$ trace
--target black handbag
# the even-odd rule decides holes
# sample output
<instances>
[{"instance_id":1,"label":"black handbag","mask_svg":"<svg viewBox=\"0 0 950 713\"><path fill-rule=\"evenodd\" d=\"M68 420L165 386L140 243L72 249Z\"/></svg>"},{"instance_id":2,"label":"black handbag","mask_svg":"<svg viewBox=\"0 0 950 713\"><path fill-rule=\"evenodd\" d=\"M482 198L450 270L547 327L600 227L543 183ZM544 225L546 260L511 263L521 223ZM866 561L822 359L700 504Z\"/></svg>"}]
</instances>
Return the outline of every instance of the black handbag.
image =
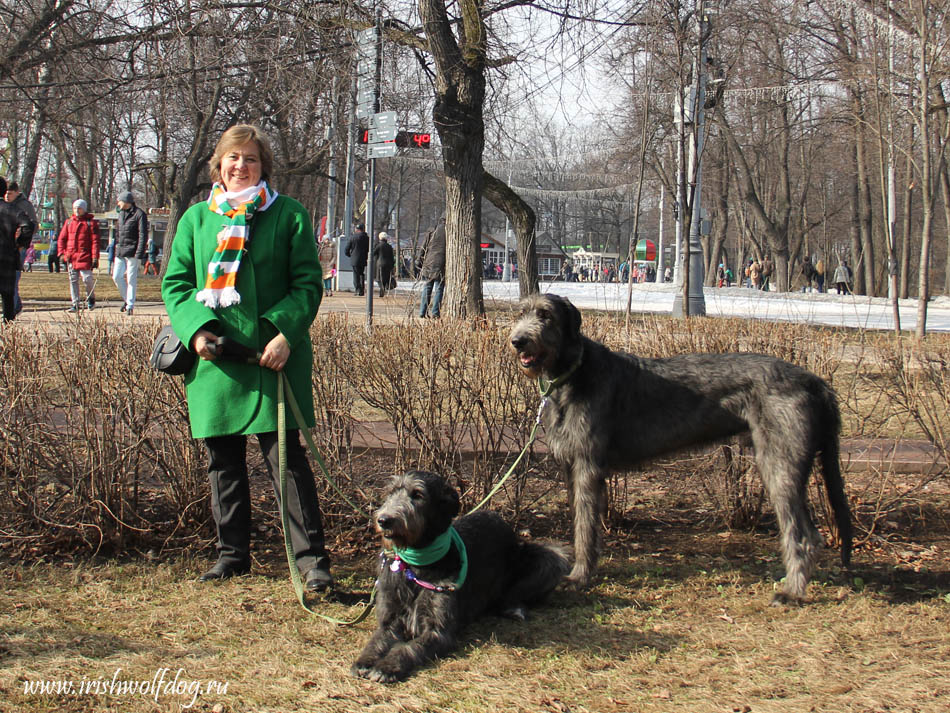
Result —
<instances>
[{"instance_id":1,"label":"black handbag","mask_svg":"<svg viewBox=\"0 0 950 713\"><path fill-rule=\"evenodd\" d=\"M155 341L150 359L151 366L157 371L171 375L179 375L184 374L191 370L196 360L196 355L188 350L179 338L170 325L162 328Z\"/></svg>"}]
</instances>

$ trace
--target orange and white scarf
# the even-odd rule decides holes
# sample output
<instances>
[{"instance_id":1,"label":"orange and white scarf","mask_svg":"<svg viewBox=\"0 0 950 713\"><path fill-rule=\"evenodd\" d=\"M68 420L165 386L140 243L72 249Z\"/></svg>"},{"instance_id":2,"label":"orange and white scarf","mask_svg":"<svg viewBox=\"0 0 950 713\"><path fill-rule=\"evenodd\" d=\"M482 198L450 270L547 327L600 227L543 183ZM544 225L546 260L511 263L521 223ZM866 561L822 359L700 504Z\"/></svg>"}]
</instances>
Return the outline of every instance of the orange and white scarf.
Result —
<instances>
[{"instance_id":1,"label":"orange and white scarf","mask_svg":"<svg viewBox=\"0 0 950 713\"><path fill-rule=\"evenodd\" d=\"M196 299L210 308L225 307L240 303L241 297L236 288L236 282L241 260L246 251L249 240L250 223L255 213L268 209L278 195L276 191L272 191L264 180L257 185L237 192L227 192L221 183L214 183L208 201L209 210L225 217L226 221L218 235L217 247L208 265L205 287L196 294Z\"/></svg>"}]
</instances>

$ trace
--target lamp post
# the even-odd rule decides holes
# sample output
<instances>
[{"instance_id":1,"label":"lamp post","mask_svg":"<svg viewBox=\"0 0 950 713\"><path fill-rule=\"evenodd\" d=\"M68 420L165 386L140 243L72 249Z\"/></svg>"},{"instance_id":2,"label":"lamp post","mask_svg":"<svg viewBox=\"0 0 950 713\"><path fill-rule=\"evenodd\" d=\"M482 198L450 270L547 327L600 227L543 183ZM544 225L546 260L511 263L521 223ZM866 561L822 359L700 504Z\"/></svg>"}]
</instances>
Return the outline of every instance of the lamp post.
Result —
<instances>
[{"instance_id":1,"label":"lamp post","mask_svg":"<svg viewBox=\"0 0 950 713\"><path fill-rule=\"evenodd\" d=\"M703 220L702 207L702 160L704 140L704 112L706 81L706 41L709 31L709 24L703 0L697 0L697 16L699 20L699 52L696 65L696 79L690 94L691 110L688 115L692 130L687 178L694 188L687 250L678 258L682 263L688 254L688 265L684 265L684 276L688 278L688 302L684 305L683 291L679 291L674 299L672 314L677 317L688 316L701 316L706 314L703 289L704 277L704 260L701 240Z\"/></svg>"}]
</instances>

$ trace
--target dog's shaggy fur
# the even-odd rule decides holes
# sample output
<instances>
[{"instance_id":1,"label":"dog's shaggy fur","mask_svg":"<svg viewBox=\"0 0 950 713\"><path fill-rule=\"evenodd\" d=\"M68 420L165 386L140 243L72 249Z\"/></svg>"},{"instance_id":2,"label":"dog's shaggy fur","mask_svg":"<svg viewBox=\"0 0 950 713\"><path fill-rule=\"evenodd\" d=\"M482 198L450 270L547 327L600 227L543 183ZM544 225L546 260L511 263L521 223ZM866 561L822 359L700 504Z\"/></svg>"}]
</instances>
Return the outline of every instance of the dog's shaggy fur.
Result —
<instances>
[{"instance_id":1,"label":"dog's shaggy fur","mask_svg":"<svg viewBox=\"0 0 950 713\"><path fill-rule=\"evenodd\" d=\"M606 503L606 481L609 469L631 467L651 457L748 433L754 446L757 464L779 524L787 580L773 604L803 600L820 537L808 511L806 486L815 456L819 457L825 484L842 543L841 556L845 565L849 564L852 535L850 513L839 465L840 417L835 394L826 382L809 371L770 356L752 354L691 354L651 360L613 351L581 334L581 313L567 300L555 295L535 295L522 301L520 317L511 330L510 341L525 375L553 380L571 374L552 390L543 417L547 441L565 473L573 516L575 560L569 579L578 586L587 586L595 569L599 545L598 534Z\"/></svg>"},{"instance_id":2,"label":"dog's shaggy fur","mask_svg":"<svg viewBox=\"0 0 950 713\"><path fill-rule=\"evenodd\" d=\"M383 504L375 514L376 526L382 537L384 549L377 584L377 611L378 627L351 669L355 675L386 683L402 680L423 663L455 650L459 631L469 622L489 611L520 620L525 619L525 607L543 600L569 571L569 560L555 548L521 541L511 527L497 514L481 511L453 520L459 509L459 495L438 474L415 471L394 478L386 492ZM408 580L404 571L393 571L385 550L394 547L425 548L453 524L466 546L469 570L464 584L456 591L435 592ZM417 579L442 587L454 583L460 571L460 557L454 545L442 559L430 565L410 568Z\"/></svg>"}]
</instances>

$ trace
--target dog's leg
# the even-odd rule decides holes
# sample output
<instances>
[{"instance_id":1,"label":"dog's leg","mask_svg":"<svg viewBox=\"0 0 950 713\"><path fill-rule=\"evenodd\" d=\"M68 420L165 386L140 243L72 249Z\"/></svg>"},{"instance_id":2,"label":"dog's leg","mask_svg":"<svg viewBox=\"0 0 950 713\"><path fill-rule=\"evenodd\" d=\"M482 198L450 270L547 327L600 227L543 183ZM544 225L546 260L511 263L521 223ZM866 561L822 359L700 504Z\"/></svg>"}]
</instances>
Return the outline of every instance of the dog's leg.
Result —
<instances>
[{"instance_id":1,"label":"dog's leg","mask_svg":"<svg viewBox=\"0 0 950 713\"><path fill-rule=\"evenodd\" d=\"M366 678L380 659L382 659L400 640L390 628L379 627L375 631L350 670L354 675Z\"/></svg>"},{"instance_id":2,"label":"dog's leg","mask_svg":"<svg viewBox=\"0 0 950 713\"><path fill-rule=\"evenodd\" d=\"M570 479L573 502L573 515L575 562L567 579L576 587L587 587L596 569L600 543L600 529L603 516L606 510L606 470L589 461L578 458L574 461Z\"/></svg>"},{"instance_id":3,"label":"dog's leg","mask_svg":"<svg viewBox=\"0 0 950 713\"><path fill-rule=\"evenodd\" d=\"M457 645L456 631L452 628L435 629L429 627L418 636L408 641L395 643L392 648L365 673L358 674L368 679L383 683L391 683L403 680L415 669L427 662L446 655L455 649Z\"/></svg>"},{"instance_id":4,"label":"dog's leg","mask_svg":"<svg viewBox=\"0 0 950 713\"><path fill-rule=\"evenodd\" d=\"M821 543L821 539L809 513L807 499L807 481L812 461L807 455L790 453L786 442L786 449L782 454L772 453L757 445L757 462L776 514L781 536L782 556L786 571L785 582L781 591L776 593L772 602L773 606L791 603L800 603L805 597L817 549Z\"/></svg>"}]
</instances>

